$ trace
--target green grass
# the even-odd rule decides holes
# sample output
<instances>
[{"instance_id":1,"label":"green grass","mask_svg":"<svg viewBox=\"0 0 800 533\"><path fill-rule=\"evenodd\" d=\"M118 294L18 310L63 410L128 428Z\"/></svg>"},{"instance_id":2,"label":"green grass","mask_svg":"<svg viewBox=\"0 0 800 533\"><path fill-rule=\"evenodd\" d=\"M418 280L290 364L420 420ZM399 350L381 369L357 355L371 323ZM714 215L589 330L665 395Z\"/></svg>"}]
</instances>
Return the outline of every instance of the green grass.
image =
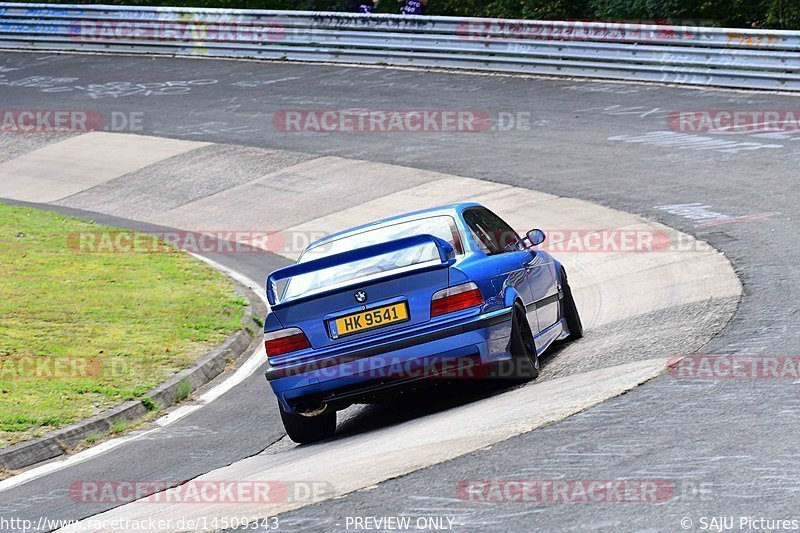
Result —
<instances>
[{"instance_id":1,"label":"green grass","mask_svg":"<svg viewBox=\"0 0 800 533\"><path fill-rule=\"evenodd\" d=\"M91 433L84 438L84 441L89 444L93 444L101 440L103 437L102 435L95 433Z\"/></svg>"},{"instance_id":2,"label":"green grass","mask_svg":"<svg viewBox=\"0 0 800 533\"><path fill-rule=\"evenodd\" d=\"M188 379L184 379L179 382L176 390L174 400L176 404L186 399L189 395L191 391L191 384Z\"/></svg>"},{"instance_id":3,"label":"green grass","mask_svg":"<svg viewBox=\"0 0 800 533\"><path fill-rule=\"evenodd\" d=\"M156 412L160 410L161 406L150 397L144 396L140 400L144 407L150 412Z\"/></svg>"},{"instance_id":4,"label":"green grass","mask_svg":"<svg viewBox=\"0 0 800 533\"><path fill-rule=\"evenodd\" d=\"M117 435L122 433L130 427L130 422L126 420L117 420L112 423L108 432L109 435Z\"/></svg>"},{"instance_id":5,"label":"green grass","mask_svg":"<svg viewBox=\"0 0 800 533\"><path fill-rule=\"evenodd\" d=\"M0 447L98 413L121 402L142 397L148 389L192 364L198 356L239 328L245 303L224 276L184 253L81 253L67 245L70 233L110 229L88 222L38 210L0 204ZM87 368L76 375L48 374L45 369L58 363L73 369Z\"/></svg>"}]
</instances>

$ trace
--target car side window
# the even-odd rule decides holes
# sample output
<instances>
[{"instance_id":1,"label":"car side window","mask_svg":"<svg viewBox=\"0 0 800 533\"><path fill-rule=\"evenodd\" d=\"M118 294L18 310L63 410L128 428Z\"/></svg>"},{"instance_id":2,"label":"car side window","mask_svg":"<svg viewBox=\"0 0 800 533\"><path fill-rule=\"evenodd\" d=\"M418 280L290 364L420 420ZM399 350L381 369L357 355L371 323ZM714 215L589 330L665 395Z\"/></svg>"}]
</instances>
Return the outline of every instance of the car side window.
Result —
<instances>
[{"instance_id":1,"label":"car side window","mask_svg":"<svg viewBox=\"0 0 800 533\"><path fill-rule=\"evenodd\" d=\"M518 242L519 238L515 231L498 216L486 208L480 207L465 209L463 216L466 224L476 241L484 252L491 255L492 254L502 253L510 250L510 246Z\"/></svg>"}]
</instances>

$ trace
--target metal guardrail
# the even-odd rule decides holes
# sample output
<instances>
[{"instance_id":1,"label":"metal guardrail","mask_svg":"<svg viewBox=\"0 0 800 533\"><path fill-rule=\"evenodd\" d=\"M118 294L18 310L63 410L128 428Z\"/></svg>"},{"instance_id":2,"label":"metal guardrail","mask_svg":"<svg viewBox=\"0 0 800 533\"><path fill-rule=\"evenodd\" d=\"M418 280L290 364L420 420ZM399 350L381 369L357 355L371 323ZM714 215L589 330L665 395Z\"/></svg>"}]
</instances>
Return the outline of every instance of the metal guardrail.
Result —
<instances>
[{"instance_id":1,"label":"metal guardrail","mask_svg":"<svg viewBox=\"0 0 800 533\"><path fill-rule=\"evenodd\" d=\"M135 53L378 64L660 82L723 87L800 91L800 32L691 27L598 22L562 22L315 12L17 3L0 3L0 48L11 49Z\"/></svg>"}]
</instances>

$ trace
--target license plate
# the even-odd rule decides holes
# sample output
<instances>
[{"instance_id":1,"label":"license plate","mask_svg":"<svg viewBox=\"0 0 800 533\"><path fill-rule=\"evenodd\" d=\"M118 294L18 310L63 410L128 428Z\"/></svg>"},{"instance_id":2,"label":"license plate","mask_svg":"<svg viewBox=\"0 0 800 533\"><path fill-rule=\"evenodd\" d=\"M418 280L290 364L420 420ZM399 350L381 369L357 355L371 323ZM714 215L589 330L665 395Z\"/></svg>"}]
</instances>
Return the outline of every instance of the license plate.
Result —
<instances>
[{"instance_id":1,"label":"license plate","mask_svg":"<svg viewBox=\"0 0 800 533\"><path fill-rule=\"evenodd\" d=\"M398 303L342 317L334 320L332 324L332 337L336 338L398 323L406 321L409 319L408 311L406 303Z\"/></svg>"}]
</instances>

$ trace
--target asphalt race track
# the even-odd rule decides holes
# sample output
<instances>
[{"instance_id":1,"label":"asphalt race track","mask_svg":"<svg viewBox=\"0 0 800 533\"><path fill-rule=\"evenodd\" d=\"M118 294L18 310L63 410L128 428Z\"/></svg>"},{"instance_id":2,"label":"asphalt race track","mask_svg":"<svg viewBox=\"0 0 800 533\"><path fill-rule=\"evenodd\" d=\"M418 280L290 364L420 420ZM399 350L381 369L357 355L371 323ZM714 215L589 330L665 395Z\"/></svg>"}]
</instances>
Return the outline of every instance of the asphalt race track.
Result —
<instances>
[{"instance_id":1,"label":"asphalt race track","mask_svg":"<svg viewBox=\"0 0 800 533\"><path fill-rule=\"evenodd\" d=\"M263 227L272 202L282 202L280 228L301 228L309 219L335 225L337 213L369 212L370 190L400 193L430 183L432 173L515 187L505 204L525 190L584 200L666 225L711 244L731 262L743 286L741 298L727 285L706 287L712 296L681 300L683 323L675 327L666 307L638 324L585 313L595 327L587 336L593 364L583 367L580 348L566 348L547 361L552 375L516 391L471 391L454 403L446 394L409 410L354 408L332 443L296 448L285 440L263 377L258 372L215 401L171 425L108 452L0 492L0 515L80 519L114 506L78 504L66 496L72 481L96 479L189 479L228 465L277 465L288 451L313 470L315 455L352 442L390 441L392 433L437 441L450 415L467 421L472 408L478 435L482 410L502 419L502 411L546 409L546 401L507 405L502 398L534 399L535 389L602 367L634 364L691 353L789 356L800 354L800 335L793 326L797 316L797 164L800 159L800 133L714 134L673 132L667 119L671 111L690 109L794 109L799 99L792 96L643 85L274 63L109 56L0 53L0 92L8 109L90 109L104 113L141 113L143 127L131 133L214 145L163 142L164 157L117 188L98 183L46 207L125 227L195 227L208 217L237 229ZM696 529L702 516L796 518L800 473L796 459L800 398L800 378L681 380L664 374L628 392L545 427L514 430L484 446L382 476L380 484L280 514L281 530L346 530L347 516L454 516L454 530L605 530L676 531L688 516ZM274 113L290 109L345 109L469 109L526 118L527 124L478 133L372 134L290 134L275 129ZM675 495L659 504L538 505L463 501L456 493L460 481L487 479L669 479ZM267 252L250 256L220 255L212 259L256 282L290 259ZM314 167L323 156L338 180L363 179L335 202L314 194ZM199 178L194 191L142 202L146 187L182 172ZM23 156L73 138L54 136L3 143L0 161L12 164ZM261 173L289 168L303 180L276 180L238 195L262 164ZM212 161L189 166L181 157L190 150L223 151L218 161L229 162L233 151L238 167ZM549 210L532 195L520 219L545 227L561 227L536 218ZM626 352L623 325L649 333ZM611 268L603 254L574 254L595 269ZM639 302L635 296L620 301L601 300L611 315ZM692 279L691 253L686 253L685 278L673 277L675 294ZM397 173L387 175L353 161L395 165ZM203 199L222 194L232 203L221 205ZM693 211L657 207L697 203ZM573 229L591 228L588 216ZM334 179L330 191L346 186ZM635 379L620 393L647 379Z\"/></svg>"}]
</instances>

